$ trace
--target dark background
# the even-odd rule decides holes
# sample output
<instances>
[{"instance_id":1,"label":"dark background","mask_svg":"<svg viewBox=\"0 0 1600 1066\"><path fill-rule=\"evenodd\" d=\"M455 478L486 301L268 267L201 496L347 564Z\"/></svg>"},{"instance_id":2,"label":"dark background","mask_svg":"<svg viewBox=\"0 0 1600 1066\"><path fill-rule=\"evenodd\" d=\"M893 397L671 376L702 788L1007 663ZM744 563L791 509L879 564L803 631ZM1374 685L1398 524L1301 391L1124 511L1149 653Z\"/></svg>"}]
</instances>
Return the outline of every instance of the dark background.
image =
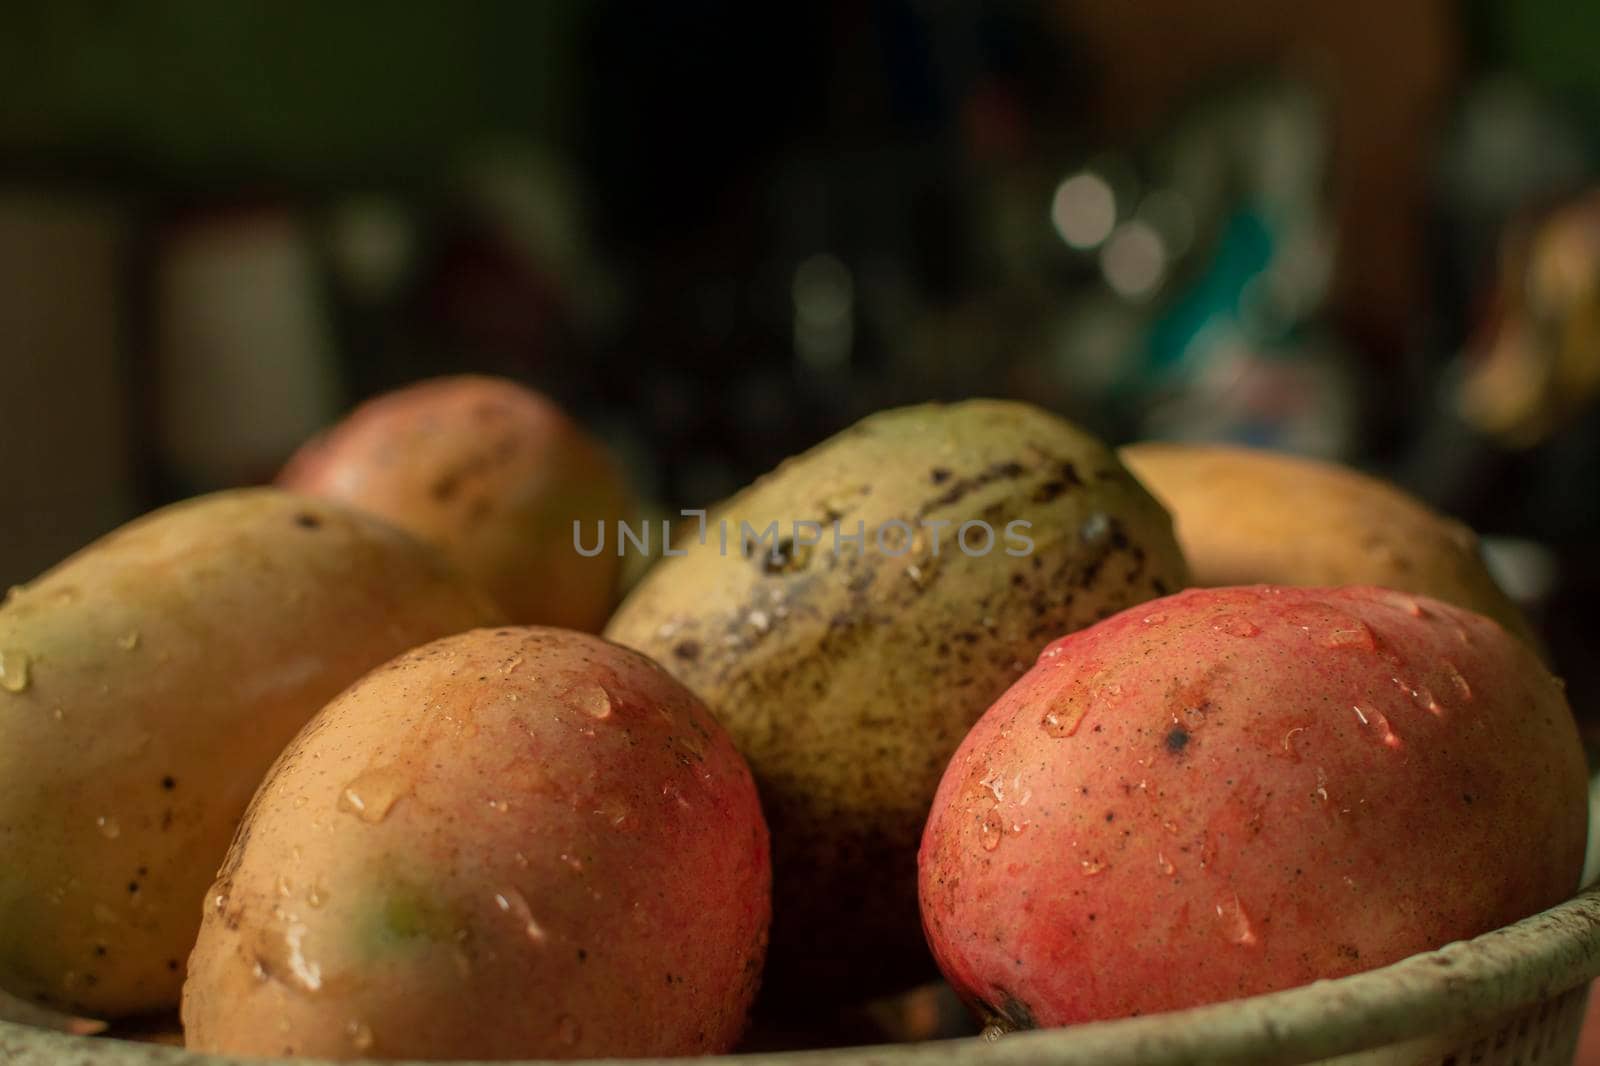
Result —
<instances>
[{"instance_id":1,"label":"dark background","mask_svg":"<svg viewBox=\"0 0 1600 1066\"><path fill-rule=\"evenodd\" d=\"M641 493L664 509L705 504L876 408L987 394L1023 398L1073 417L1116 443L1147 437L1239 440L1341 459L1387 476L1489 535L1492 562L1544 627L1579 708L1600 707L1592 597L1600 592L1600 417L1595 414L1600 341L1600 7L1538 0L1287 5L1267 0L1164 0L981 4L872 0L788 4L570 2L371 5L72 1L10 4L0 16L0 586L23 581L129 517L182 495L266 479L300 441L363 397L420 377L469 369L507 374L551 392L622 454Z\"/></svg>"}]
</instances>

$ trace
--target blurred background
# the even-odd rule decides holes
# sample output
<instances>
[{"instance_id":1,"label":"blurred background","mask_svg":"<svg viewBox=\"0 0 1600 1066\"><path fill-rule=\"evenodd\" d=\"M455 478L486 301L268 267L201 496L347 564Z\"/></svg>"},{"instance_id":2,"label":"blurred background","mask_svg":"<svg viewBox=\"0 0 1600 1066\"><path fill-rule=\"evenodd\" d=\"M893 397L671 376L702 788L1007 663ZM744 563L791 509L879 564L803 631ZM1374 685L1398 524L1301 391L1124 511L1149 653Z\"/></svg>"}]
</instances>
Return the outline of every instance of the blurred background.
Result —
<instances>
[{"instance_id":1,"label":"blurred background","mask_svg":"<svg viewBox=\"0 0 1600 1066\"><path fill-rule=\"evenodd\" d=\"M668 509L711 502L793 453L885 405L980 395L1019 397L1063 413L1117 443L1148 437L1241 441L1343 460L1388 477L1485 533L1495 569L1543 627L1578 708L1600 712L1599 617L1600 577L1600 5L1527 0L1289 5L1270 0L1060 0L995 4L844 0L785 6L556 0L391 5L65 0L8 5L0 55L0 587L21 582L138 512L197 491L267 480L299 442L365 396L423 376L472 370L506 374L548 391L614 446L644 494Z\"/></svg>"}]
</instances>

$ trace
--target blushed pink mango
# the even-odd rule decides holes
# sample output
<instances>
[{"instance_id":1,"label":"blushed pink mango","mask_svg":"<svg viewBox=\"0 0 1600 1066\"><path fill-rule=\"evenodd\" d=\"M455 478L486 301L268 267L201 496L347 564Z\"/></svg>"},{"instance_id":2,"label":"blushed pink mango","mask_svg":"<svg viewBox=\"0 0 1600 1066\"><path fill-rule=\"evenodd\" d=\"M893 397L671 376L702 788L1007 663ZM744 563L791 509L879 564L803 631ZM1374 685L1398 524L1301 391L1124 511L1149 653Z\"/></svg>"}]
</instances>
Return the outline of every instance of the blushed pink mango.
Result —
<instances>
[{"instance_id":1,"label":"blushed pink mango","mask_svg":"<svg viewBox=\"0 0 1600 1066\"><path fill-rule=\"evenodd\" d=\"M1328 589L1257 586L1189 591L1141 605L1053 643L968 734L942 779L919 853L919 888L924 927L940 967L966 1001L1003 1026L1042 1027L1168 1010L1276 990L1371 968L1509 923L1562 901L1578 887L1586 827L1586 765L1563 689L1525 645L1482 616L1434 600L1366 587Z\"/></svg>"}]
</instances>

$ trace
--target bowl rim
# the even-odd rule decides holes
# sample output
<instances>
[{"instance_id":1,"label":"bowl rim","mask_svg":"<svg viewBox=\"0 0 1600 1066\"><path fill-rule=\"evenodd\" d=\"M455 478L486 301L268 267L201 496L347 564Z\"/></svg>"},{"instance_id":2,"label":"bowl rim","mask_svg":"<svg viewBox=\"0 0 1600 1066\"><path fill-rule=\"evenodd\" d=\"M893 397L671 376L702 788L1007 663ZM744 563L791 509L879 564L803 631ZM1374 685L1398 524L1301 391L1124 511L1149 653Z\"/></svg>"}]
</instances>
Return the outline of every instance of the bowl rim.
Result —
<instances>
[{"instance_id":1,"label":"bowl rim","mask_svg":"<svg viewBox=\"0 0 1600 1066\"><path fill-rule=\"evenodd\" d=\"M1012 1033L992 1042L971 1038L909 1044L680 1058L608 1059L591 1061L651 1066L698 1062L737 1066L842 1066L849 1062L883 1066L1020 1066L1045 1062L1102 1066L1165 1066L1205 1061L1287 1066L1367 1051L1429 1036L1476 1029L1579 988L1600 975L1600 886L1591 886L1561 904L1513 924L1375 969L1268 994L1153 1015L1087 1023L1059 1029ZM247 1058L192 1052L175 1047L69 1034L0 1021L0 1061L25 1066L208 1066L291 1061L307 1066L328 1066L328 1060ZM523 1060L519 1066L541 1066L550 1060ZM389 1059L391 1066L425 1066Z\"/></svg>"}]
</instances>

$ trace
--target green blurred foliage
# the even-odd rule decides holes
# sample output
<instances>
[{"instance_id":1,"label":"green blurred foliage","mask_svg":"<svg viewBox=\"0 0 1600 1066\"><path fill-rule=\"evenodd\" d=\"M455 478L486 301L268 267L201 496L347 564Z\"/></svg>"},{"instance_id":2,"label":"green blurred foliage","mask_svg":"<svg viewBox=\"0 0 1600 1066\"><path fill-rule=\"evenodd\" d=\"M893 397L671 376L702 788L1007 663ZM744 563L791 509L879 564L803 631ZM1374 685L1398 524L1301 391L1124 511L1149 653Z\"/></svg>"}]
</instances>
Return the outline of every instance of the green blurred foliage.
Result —
<instances>
[{"instance_id":1,"label":"green blurred foliage","mask_svg":"<svg viewBox=\"0 0 1600 1066\"><path fill-rule=\"evenodd\" d=\"M1600 4L1590 0L1494 0L1480 3L1475 16L1485 60L1493 67L1508 69L1540 89L1551 92L1590 118L1600 118Z\"/></svg>"},{"instance_id":2,"label":"green blurred foliage","mask_svg":"<svg viewBox=\"0 0 1600 1066\"><path fill-rule=\"evenodd\" d=\"M0 152L32 165L98 163L120 175L143 174L160 183L201 184L236 181L308 183L424 180L467 145L502 135L562 140L572 135L580 0L497 0L471 4L176 0L119 3L100 0L35 0L7 5L0 35Z\"/></svg>"}]
</instances>

